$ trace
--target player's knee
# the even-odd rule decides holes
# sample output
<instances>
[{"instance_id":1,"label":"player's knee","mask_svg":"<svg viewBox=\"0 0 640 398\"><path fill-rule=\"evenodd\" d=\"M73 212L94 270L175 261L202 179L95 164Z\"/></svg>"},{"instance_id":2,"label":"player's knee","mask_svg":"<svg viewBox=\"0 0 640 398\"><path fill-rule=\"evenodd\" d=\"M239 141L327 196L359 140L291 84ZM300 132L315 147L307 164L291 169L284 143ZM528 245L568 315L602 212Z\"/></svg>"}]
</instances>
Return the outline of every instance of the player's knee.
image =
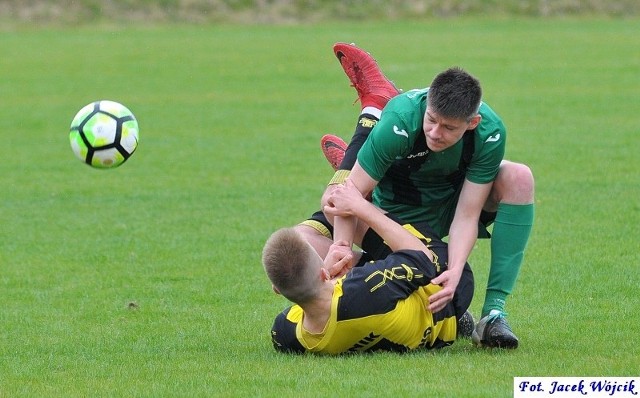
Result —
<instances>
[{"instance_id":1,"label":"player's knee","mask_svg":"<svg viewBox=\"0 0 640 398\"><path fill-rule=\"evenodd\" d=\"M513 176L512 177L514 185L518 186L520 190L528 192L533 192L534 188L534 179L533 174L531 170L527 165L518 163L514 163L512 172Z\"/></svg>"},{"instance_id":2,"label":"player's knee","mask_svg":"<svg viewBox=\"0 0 640 398\"><path fill-rule=\"evenodd\" d=\"M324 206L328 205L328 200L331 194L335 188L335 185L329 185L325 190L321 198L320 205L320 209L324 209Z\"/></svg>"},{"instance_id":3,"label":"player's knee","mask_svg":"<svg viewBox=\"0 0 640 398\"><path fill-rule=\"evenodd\" d=\"M530 168L525 164L510 162L504 162L501 166L497 181L496 179L497 188L501 191L502 201L512 203L529 203L533 202L535 182L533 174Z\"/></svg>"}]
</instances>

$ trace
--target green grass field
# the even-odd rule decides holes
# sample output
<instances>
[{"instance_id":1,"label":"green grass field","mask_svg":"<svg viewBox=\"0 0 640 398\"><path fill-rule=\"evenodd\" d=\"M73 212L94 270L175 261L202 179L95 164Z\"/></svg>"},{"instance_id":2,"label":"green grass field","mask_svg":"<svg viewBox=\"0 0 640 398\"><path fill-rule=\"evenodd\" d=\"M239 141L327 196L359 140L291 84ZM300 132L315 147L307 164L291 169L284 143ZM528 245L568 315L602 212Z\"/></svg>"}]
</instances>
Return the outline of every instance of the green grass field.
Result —
<instances>
[{"instance_id":1,"label":"green grass field","mask_svg":"<svg viewBox=\"0 0 640 398\"><path fill-rule=\"evenodd\" d=\"M640 62L638 20L586 19L551 20L455 19L388 23L354 23L299 26L194 26L5 28L0 41L0 321L0 397L331 396L512 397L513 376L638 376L640 371L640 271L640 183L638 94ZM506 157L529 164L537 177L536 222L517 288L507 305L511 325L521 339L521 348L512 352L477 350L466 339L443 351L330 358L280 355L271 348L269 330L273 318L288 302L272 293L259 261L263 242L274 229L297 223L316 210L322 190L332 173L318 148L321 135L331 132L349 139L359 110L356 96L330 50L335 41L355 42L371 51L396 84L405 89L427 86L434 74L451 65L461 65L483 81L486 101L503 116L510 133ZM137 115L141 131L139 151L118 170L93 170L73 157L68 140L69 123L81 106L98 99L120 100ZM479 316L488 268L488 242L480 241L471 258L478 288L471 310Z\"/></svg>"}]
</instances>

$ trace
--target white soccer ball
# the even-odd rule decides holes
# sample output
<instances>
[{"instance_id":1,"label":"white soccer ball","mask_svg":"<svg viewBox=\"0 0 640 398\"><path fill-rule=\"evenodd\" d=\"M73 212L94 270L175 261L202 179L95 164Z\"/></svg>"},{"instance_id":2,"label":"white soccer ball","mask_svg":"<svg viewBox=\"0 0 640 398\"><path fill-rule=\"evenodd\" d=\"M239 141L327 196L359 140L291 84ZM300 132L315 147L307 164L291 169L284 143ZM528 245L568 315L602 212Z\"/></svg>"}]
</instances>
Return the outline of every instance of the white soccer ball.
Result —
<instances>
[{"instance_id":1,"label":"white soccer ball","mask_svg":"<svg viewBox=\"0 0 640 398\"><path fill-rule=\"evenodd\" d=\"M71 123L69 136L71 147L75 155L86 164L96 168L113 168L122 164L133 154L137 147L139 132L137 120L131 111L120 103L106 100L100 100L87 105L78 112Z\"/></svg>"}]
</instances>

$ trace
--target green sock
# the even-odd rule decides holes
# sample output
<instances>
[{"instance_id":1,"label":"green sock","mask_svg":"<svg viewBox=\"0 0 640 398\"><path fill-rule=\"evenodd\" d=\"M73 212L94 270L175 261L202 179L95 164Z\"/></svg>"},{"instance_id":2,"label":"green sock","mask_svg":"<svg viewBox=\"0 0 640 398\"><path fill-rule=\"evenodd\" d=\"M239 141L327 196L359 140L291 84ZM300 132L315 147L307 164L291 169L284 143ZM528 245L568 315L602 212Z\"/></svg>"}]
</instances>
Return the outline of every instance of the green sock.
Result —
<instances>
[{"instance_id":1,"label":"green sock","mask_svg":"<svg viewBox=\"0 0 640 398\"><path fill-rule=\"evenodd\" d=\"M482 311L483 318L493 309L504 311L505 300L512 291L521 267L524 253L531 231L534 215L534 204L516 205L500 203L498 209L492 232L491 245L491 262L485 299Z\"/></svg>"}]
</instances>

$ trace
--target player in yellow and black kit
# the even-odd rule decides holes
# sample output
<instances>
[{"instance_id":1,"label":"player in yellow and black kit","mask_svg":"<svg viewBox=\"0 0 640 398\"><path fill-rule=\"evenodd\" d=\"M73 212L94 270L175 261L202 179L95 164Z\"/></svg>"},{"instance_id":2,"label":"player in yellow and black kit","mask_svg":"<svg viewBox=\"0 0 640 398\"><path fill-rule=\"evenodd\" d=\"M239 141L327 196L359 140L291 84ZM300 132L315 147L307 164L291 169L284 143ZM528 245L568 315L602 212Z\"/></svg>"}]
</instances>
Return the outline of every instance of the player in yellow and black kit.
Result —
<instances>
[{"instance_id":1,"label":"player in yellow and black kit","mask_svg":"<svg viewBox=\"0 0 640 398\"><path fill-rule=\"evenodd\" d=\"M274 288L296 304L286 309L276 317L271 333L274 346L278 351L335 354L350 352L383 350L401 352L421 348L433 349L451 345L456 338L458 319L463 317L471 301L473 293L473 277L470 267L466 266L454 299L442 310L432 314L428 309L428 297L441 288L429 282L446 269L447 247L426 225L401 225L381 212L362 197L354 186L348 184L333 191L330 200L331 206L325 207L325 213L333 215L355 215L370 227L362 240L362 247L371 257L383 256L393 249L385 258L365 263L352 269L342 277L331 279L320 257L309 243L293 228L284 228L273 234L266 243L263 253L263 264Z\"/></svg>"}]
</instances>

